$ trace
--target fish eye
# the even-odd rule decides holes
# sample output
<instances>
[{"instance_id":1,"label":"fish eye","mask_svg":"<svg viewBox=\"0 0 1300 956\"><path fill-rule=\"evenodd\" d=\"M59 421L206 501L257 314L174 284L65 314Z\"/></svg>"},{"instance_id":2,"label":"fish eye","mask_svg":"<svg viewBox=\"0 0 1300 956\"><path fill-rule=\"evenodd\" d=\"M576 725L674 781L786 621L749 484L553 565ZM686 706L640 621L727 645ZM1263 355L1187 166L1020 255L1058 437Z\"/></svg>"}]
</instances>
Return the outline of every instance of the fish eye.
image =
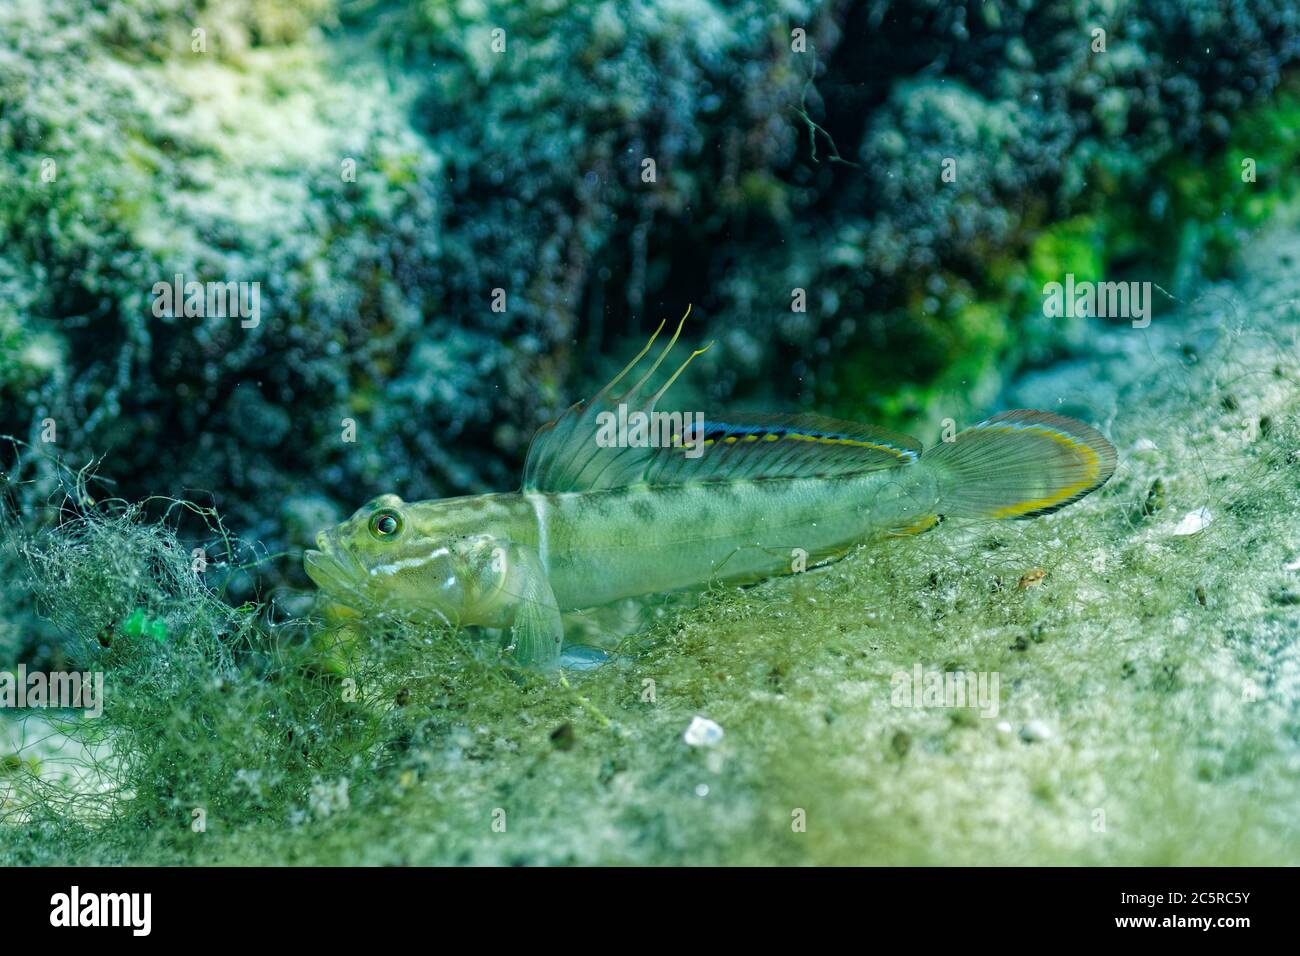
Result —
<instances>
[{"instance_id":1,"label":"fish eye","mask_svg":"<svg viewBox=\"0 0 1300 956\"><path fill-rule=\"evenodd\" d=\"M385 509L376 512L370 519L369 527L373 536L380 539L395 537L402 531L403 523L400 514L390 509Z\"/></svg>"}]
</instances>

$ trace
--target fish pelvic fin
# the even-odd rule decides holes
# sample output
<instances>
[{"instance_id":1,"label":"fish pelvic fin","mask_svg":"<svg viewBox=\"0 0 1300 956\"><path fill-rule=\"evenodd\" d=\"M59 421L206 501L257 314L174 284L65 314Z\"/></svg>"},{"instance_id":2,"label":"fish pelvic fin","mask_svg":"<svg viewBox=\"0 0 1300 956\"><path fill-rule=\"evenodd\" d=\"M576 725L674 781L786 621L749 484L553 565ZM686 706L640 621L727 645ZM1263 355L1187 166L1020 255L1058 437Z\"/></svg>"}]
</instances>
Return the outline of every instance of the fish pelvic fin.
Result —
<instances>
[{"instance_id":1,"label":"fish pelvic fin","mask_svg":"<svg viewBox=\"0 0 1300 956\"><path fill-rule=\"evenodd\" d=\"M1117 458L1114 446L1093 427L1073 419L1035 410L1016 410L1001 413L957 434L952 441L940 443L924 452L920 464L932 473L939 487L940 511L944 516L995 519L1026 519L1048 515L1080 499L1104 485L1115 469Z\"/></svg>"},{"instance_id":2,"label":"fish pelvic fin","mask_svg":"<svg viewBox=\"0 0 1300 956\"><path fill-rule=\"evenodd\" d=\"M918 518L912 524L889 531L889 535L897 537L914 536L928 532L938 527L943 520L943 515L927 514Z\"/></svg>"}]
</instances>

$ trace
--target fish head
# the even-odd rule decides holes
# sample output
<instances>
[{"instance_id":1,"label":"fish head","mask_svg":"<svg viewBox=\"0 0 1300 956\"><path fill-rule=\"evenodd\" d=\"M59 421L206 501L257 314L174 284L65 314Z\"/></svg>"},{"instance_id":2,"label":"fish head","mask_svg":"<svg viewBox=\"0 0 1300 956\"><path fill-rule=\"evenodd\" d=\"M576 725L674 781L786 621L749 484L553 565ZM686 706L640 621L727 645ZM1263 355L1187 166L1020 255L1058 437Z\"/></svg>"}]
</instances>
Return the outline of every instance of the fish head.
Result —
<instances>
[{"instance_id":1,"label":"fish head","mask_svg":"<svg viewBox=\"0 0 1300 956\"><path fill-rule=\"evenodd\" d=\"M487 623L476 619L476 612L493 604L493 598L504 588L508 572L508 543L495 535L476 532L455 500L407 503L394 494L384 494L366 503L345 521L316 535L317 548L304 553L304 568L312 581L338 603L362 611L392 612L405 617L432 618L451 625Z\"/></svg>"}]
</instances>

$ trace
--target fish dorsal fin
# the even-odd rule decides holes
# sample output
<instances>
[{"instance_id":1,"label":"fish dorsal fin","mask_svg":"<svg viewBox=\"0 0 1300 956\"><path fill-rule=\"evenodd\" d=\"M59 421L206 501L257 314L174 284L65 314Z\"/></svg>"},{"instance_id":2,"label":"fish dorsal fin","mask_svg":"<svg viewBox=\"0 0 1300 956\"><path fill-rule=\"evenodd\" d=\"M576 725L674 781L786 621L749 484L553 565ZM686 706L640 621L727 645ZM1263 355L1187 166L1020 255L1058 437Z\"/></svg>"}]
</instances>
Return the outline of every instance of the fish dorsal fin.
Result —
<instances>
[{"instance_id":1,"label":"fish dorsal fin","mask_svg":"<svg viewBox=\"0 0 1300 956\"><path fill-rule=\"evenodd\" d=\"M843 421L814 414L736 415L720 420L705 419L702 428L703 448L695 458L687 454L696 438L696 429L689 425L687 448L651 449L656 452L645 471L643 481L653 485L668 485L701 481L751 480L804 477L844 477L902 466L917 461L923 448L917 440L876 427Z\"/></svg>"},{"instance_id":2,"label":"fish dorsal fin","mask_svg":"<svg viewBox=\"0 0 1300 956\"><path fill-rule=\"evenodd\" d=\"M593 398L573 405L557 420L540 428L531 443L524 471L523 491L563 492L605 490L641 484L664 486L699 482L804 477L841 477L905 465L919 458L922 446L913 439L881 429L813 415L735 415L720 419L699 418L694 414L653 414L660 399L693 358L707 349L696 350L656 392L643 398L642 390L677 341L682 325L648 372L626 391L615 397L612 390L648 353L663 327L663 323L637 357Z\"/></svg>"}]
</instances>

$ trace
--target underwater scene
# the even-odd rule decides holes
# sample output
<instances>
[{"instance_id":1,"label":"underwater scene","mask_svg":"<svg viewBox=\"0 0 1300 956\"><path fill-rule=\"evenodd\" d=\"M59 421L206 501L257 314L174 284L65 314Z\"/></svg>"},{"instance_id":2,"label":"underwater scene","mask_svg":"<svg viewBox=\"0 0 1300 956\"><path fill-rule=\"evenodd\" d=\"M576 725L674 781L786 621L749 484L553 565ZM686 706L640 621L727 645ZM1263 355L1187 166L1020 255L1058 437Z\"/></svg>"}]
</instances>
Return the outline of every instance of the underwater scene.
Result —
<instances>
[{"instance_id":1,"label":"underwater scene","mask_svg":"<svg viewBox=\"0 0 1300 956\"><path fill-rule=\"evenodd\" d=\"M1300 5L1281 0L0 0L0 866L1292 866L1300 864Z\"/></svg>"}]
</instances>

